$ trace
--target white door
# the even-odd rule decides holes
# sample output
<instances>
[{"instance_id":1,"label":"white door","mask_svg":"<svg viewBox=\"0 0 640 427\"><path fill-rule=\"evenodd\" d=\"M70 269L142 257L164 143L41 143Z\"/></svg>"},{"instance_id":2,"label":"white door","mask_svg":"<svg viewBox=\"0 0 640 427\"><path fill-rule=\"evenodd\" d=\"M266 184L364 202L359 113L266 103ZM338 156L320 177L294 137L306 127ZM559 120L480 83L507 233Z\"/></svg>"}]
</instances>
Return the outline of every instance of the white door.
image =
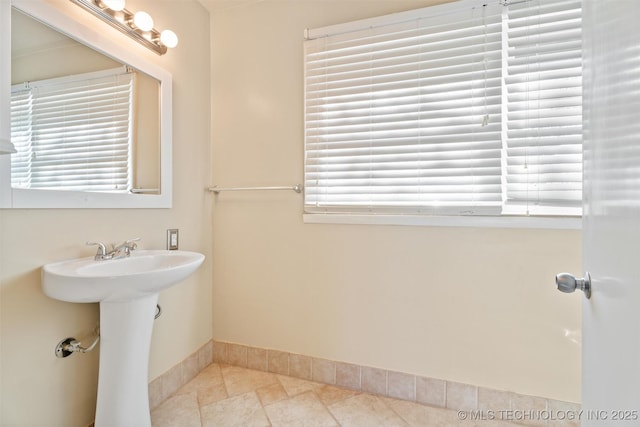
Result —
<instances>
[{"instance_id":1,"label":"white door","mask_svg":"<svg viewBox=\"0 0 640 427\"><path fill-rule=\"evenodd\" d=\"M584 170L585 194L583 233L584 269L592 274L592 294L590 299L583 298L582 425L640 426L640 249L640 107L640 0L583 0L584 97L583 108L585 132Z\"/></svg>"}]
</instances>

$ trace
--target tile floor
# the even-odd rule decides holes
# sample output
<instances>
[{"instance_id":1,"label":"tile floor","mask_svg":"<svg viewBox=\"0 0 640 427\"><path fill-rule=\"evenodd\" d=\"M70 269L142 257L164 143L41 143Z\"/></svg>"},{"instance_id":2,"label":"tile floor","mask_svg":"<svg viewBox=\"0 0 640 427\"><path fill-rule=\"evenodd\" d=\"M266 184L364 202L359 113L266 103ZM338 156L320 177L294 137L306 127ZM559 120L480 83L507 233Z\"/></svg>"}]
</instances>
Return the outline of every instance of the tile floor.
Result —
<instances>
[{"instance_id":1,"label":"tile floor","mask_svg":"<svg viewBox=\"0 0 640 427\"><path fill-rule=\"evenodd\" d=\"M215 363L207 368L152 412L152 427L215 427L286 426L296 427L311 426L352 426L356 427L393 426L426 426L433 427L458 425L468 427L501 427L516 426L505 422L494 421L476 422L459 420L457 411L426 406L410 402L387 398L281 375Z\"/></svg>"}]
</instances>

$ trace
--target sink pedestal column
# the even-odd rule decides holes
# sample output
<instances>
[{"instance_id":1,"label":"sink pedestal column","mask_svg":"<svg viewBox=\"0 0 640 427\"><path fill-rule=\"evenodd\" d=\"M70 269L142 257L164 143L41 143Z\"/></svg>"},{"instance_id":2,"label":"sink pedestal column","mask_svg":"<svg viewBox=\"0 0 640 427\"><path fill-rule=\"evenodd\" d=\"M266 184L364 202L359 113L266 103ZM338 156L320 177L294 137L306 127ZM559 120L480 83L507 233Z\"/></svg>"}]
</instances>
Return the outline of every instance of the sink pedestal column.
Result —
<instances>
[{"instance_id":1,"label":"sink pedestal column","mask_svg":"<svg viewBox=\"0 0 640 427\"><path fill-rule=\"evenodd\" d=\"M104 301L100 303L100 352L98 390L95 424L96 427L151 427L148 393L148 366L152 331L158 295L158 293L127 301Z\"/></svg>"}]
</instances>

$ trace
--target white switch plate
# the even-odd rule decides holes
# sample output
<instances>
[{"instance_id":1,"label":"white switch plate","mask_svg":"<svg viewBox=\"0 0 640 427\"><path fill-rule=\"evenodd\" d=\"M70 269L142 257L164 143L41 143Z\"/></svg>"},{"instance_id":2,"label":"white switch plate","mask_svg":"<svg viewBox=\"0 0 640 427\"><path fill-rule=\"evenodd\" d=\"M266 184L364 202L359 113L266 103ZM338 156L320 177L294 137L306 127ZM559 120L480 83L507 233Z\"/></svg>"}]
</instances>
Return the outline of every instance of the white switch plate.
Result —
<instances>
[{"instance_id":1,"label":"white switch plate","mask_svg":"<svg viewBox=\"0 0 640 427\"><path fill-rule=\"evenodd\" d=\"M167 229L167 250L177 250L179 246L178 243L178 229Z\"/></svg>"}]
</instances>

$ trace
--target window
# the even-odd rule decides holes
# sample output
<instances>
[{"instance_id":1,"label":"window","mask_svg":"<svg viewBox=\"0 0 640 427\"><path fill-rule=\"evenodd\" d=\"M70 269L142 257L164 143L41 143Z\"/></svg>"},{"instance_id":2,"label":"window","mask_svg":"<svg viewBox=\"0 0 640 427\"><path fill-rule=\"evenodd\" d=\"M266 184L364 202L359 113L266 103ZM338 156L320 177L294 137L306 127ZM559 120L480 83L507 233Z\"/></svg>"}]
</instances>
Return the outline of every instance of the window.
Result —
<instances>
[{"instance_id":1,"label":"window","mask_svg":"<svg viewBox=\"0 0 640 427\"><path fill-rule=\"evenodd\" d=\"M14 188L54 189L63 190L128 192L131 187L132 108L134 73L120 68L116 69L21 84L12 86L11 113L12 141L18 152L12 156L11 181Z\"/></svg>"},{"instance_id":2,"label":"window","mask_svg":"<svg viewBox=\"0 0 640 427\"><path fill-rule=\"evenodd\" d=\"M305 213L464 215L580 215L582 170L581 115L581 22L580 0L535 0L516 2L507 6L495 0L487 3L462 1L379 18L308 31L305 47Z\"/></svg>"}]
</instances>

